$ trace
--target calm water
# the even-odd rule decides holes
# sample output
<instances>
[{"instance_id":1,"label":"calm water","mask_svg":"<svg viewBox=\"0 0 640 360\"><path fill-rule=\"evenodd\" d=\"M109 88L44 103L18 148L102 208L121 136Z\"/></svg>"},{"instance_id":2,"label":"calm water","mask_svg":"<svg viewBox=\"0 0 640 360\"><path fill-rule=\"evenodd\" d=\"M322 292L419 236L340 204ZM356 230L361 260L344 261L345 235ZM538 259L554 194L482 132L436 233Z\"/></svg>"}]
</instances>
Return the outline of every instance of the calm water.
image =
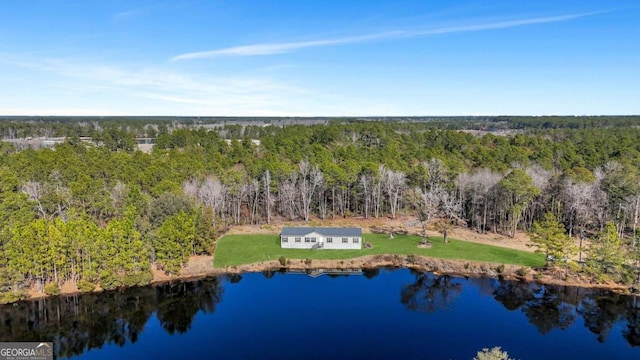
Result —
<instances>
[{"instance_id":1,"label":"calm water","mask_svg":"<svg viewBox=\"0 0 640 360\"><path fill-rule=\"evenodd\" d=\"M233 359L340 359L344 358L377 359L470 359L483 347L501 346L513 357L521 359L640 359L640 299L575 288L545 286L487 279L461 279L400 270L378 270L363 275L312 278L305 275L258 273L88 295L29 302L0 307L0 341L53 340L59 357L79 357L89 359L194 359L198 358Z\"/></svg>"}]
</instances>

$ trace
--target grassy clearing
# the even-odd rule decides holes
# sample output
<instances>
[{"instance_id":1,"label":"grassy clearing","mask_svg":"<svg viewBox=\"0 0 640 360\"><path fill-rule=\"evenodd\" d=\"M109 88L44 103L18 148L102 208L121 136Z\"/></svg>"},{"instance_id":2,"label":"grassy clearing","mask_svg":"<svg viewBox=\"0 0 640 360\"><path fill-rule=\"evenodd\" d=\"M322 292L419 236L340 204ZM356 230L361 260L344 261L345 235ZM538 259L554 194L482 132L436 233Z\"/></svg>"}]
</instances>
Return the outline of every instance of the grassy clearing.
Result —
<instances>
[{"instance_id":1,"label":"grassy clearing","mask_svg":"<svg viewBox=\"0 0 640 360\"><path fill-rule=\"evenodd\" d=\"M433 245L430 249L421 249L417 247L422 238L415 236L407 236L397 235L394 239L390 239L384 234L364 234L364 240L373 244L373 249L351 250L318 250L296 249L281 249L278 235L226 235L218 241L215 256L214 267L221 268L227 266L233 266L277 259L282 256L288 259L346 259L369 255L384 254L399 254L404 255L413 254L438 258L457 259L530 266L544 266L544 257L540 254L474 243L451 239L449 243L444 244L442 238L429 238Z\"/></svg>"}]
</instances>

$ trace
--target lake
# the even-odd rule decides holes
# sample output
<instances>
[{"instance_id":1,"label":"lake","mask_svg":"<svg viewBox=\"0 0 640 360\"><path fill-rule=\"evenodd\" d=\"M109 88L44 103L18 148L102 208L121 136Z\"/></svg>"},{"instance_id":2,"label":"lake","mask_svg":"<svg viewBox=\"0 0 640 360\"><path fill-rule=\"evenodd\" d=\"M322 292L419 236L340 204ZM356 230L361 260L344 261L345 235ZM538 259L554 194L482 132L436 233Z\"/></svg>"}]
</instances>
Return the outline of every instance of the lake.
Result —
<instances>
[{"instance_id":1,"label":"lake","mask_svg":"<svg viewBox=\"0 0 640 360\"><path fill-rule=\"evenodd\" d=\"M552 286L488 279L466 279L415 272L405 269L368 271L361 275L325 275L314 278L303 274L285 274L277 272L253 273L85 295L26 302L0 307L0 341L53 341L57 356L90 359L202 359L207 358L228 359L471 359L484 347L500 346L516 359L640 359L640 299L599 290Z\"/></svg>"}]
</instances>

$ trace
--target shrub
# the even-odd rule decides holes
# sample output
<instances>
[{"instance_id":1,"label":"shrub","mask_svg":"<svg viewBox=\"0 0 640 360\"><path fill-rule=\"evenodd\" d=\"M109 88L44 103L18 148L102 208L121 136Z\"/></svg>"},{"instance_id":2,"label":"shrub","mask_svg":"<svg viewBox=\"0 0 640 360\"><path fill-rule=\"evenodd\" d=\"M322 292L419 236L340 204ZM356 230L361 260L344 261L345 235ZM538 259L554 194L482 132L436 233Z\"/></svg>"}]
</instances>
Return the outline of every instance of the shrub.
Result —
<instances>
[{"instance_id":1,"label":"shrub","mask_svg":"<svg viewBox=\"0 0 640 360\"><path fill-rule=\"evenodd\" d=\"M128 286L143 286L149 284L152 279L152 274L149 272L140 272L142 273L131 274L125 275L122 279L123 285Z\"/></svg>"},{"instance_id":2,"label":"shrub","mask_svg":"<svg viewBox=\"0 0 640 360\"><path fill-rule=\"evenodd\" d=\"M416 255L412 254L408 254L410 255L407 255L406 260L408 263L413 264L417 263L418 259Z\"/></svg>"},{"instance_id":3,"label":"shrub","mask_svg":"<svg viewBox=\"0 0 640 360\"><path fill-rule=\"evenodd\" d=\"M529 274L530 270L531 269L524 267L520 267L522 268L517 269L515 273L517 273L515 274L522 277L526 277Z\"/></svg>"},{"instance_id":4,"label":"shrub","mask_svg":"<svg viewBox=\"0 0 640 360\"><path fill-rule=\"evenodd\" d=\"M123 285L122 279L120 277L110 273L106 273L101 274L100 281L100 285L103 289L107 290L111 290L116 289L121 286Z\"/></svg>"},{"instance_id":5,"label":"shrub","mask_svg":"<svg viewBox=\"0 0 640 360\"><path fill-rule=\"evenodd\" d=\"M506 265L502 264L498 266L497 265L496 272L499 274L503 274L505 270L505 266Z\"/></svg>"},{"instance_id":6,"label":"shrub","mask_svg":"<svg viewBox=\"0 0 640 360\"><path fill-rule=\"evenodd\" d=\"M538 280L542 279L543 275L542 273L538 273L534 274L533 278L536 280Z\"/></svg>"},{"instance_id":7,"label":"shrub","mask_svg":"<svg viewBox=\"0 0 640 360\"><path fill-rule=\"evenodd\" d=\"M54 283L47 284L44 288L44 290L45 294L50 295L59 295L60 293L60 289L57 283L54 282Z\"/></svg>"},{"instance_id":8,"label":"shrub","mask_svg":"<svg viewBox=\"0 0 640 360\"><path fill-rule=\"evenodd\" d=\"M82 292L90 292L94 290L96 285L91 282L86 280L79 280L77 284L78 289Z\"/></svg>"},{"instance_id":9,"label":"shrub","mask_svg":"<svg viewBox=\"0 0 640 360\"><path fill-rule=\"evenodd\" d=\"M581 263L580 265L579 263L572 261L571 260L568 264L568 267L570 271L575 272L580 272L582 269Z\"/></svg>"},{"instance_id":10,"label":"shrub","mask_svg":"<svg viewBox=\"0 0 640 360\"><path fill-rule=\"evenodd\" d=\"M285 266L287 263L287 261L285 257L284 256L280 256L278 259L279 262L281 266Z\"/></svg>"},{"instance_id":11,"label":"shrub","mask_svg":"<svg viewBox=\"0 0 640 360\"><path fill-rule=\"evenodd\" d=\"M11 303L23 300L25 300L27 296L26 297L26 292L23 290L19 290L17 291L10 291L2 293L0 293L0 304L4 304Z\"/></svg>"},{"instance_id":12,"label":"shrub","mask_svg":"<svg viewBox=\"0 0 640 360\"><path fill-rule=\"evenodd\" d=\"M306 265L310 265L312 264L312 260L308 258L307 259L306 258L304 262Z\"/></svg>"},{"instance_id":13,"label":"shrub","mask_svg":"<svg viewBox=\"0 0 640 360\"><path fill-rule=\"evenodd\" d=\"M502 351L500 347L495 347L491 349L485 348L478 352L477 353L476 357L473 358L473 360L514 360L508 356L508 352Z\"/></svg>"}]
</instances>

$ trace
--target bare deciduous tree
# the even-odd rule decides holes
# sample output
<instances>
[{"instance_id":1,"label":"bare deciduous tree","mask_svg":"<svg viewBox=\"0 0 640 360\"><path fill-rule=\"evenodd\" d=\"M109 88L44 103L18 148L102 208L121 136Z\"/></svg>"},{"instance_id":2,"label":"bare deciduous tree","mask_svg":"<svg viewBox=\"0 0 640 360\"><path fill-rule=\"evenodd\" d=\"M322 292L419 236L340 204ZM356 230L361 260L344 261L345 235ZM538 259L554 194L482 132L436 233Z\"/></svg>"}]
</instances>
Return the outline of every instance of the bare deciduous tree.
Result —
<instances>
[{"instance_id":1,"label":"bare deciduous tree","mask_svg":"<svg viewBox=\"0 0 640 360\"><path fill-rule=\"evenodd\" d=\"M271 175L269 170L267 169L263 177L264 194L265 208L266 216L267 220L267 224L271 224L271 211L273 203L271 196Z\"/></svg>"},{"instance_id":2,"label":"bare deciduous tree","mask_svg":"<svg viewBox=\"0 0 640 360\"><path fill-rule=\"evenodd\" d=\"M183 192L187 195L195 199L196 203L201 204L209 208L213 211L214 216L217 215L224 221L226 213L228 190L216 177L208 176L201 184L195 180L186 181L183 185Z\"/></svg>"},{"instance_id":3,"label":"bare deciduous tree","mask_svg":"<svg viewBox=\"0 0 640 360\"><path fill-rule=\"evenodd\" d=\"M384 165L380 165L379 171L381 182L387 195L391 214L394 219L396 218L396 214L398 209L398 205L404 189L406 185L406 177L404 173L400 171L394 171L386 168Z\"/></svg>"},{"instance_id":4,"label":"bare deciduous tree","mask_svg":"<svg viewBox=\"0 0 640 360\"><path fill-rule=\"evenodd\" d=\"M493 195L498 195L494 190L503 177L501 174L492 171L488 169L483 168L471 173L463 173L459 174L456 181L456 185L460 188L460 192L465 192L468 199L467 210L467 218L470 222L470 226L475 227L480 232L484 233L488 226L488 219L490 216L490 207L497 202Z\"/></svg>"},{"instance_id":5,"label":"bare deciduous tree","mask_svg":"<svg viewBox=\"0 0 640 360\"><path fill-rule=\"evenodd\" d=\"M292 173L290 176L280 181L278 188L279 201L280 205L280 210L282 214L286 213L289 215L289 219L293 220L295 216L296 202L296 197L297 193L296 184L297 177L295 173Z\"/></svg>"},{"instance_id":6,"label":"bare deciduous tree","mask_svg":"<svg viewBox=\"0 0 640 360\"><path fill-rule=\"evenodd\" d=\"M323 176L317 166L313 166L307 161L303 161L299 164L298 183L300 196L302 203L302 214L305 221L309 221L311 204L314 194L323 181Z\"/></svg>"}]
</instances>

